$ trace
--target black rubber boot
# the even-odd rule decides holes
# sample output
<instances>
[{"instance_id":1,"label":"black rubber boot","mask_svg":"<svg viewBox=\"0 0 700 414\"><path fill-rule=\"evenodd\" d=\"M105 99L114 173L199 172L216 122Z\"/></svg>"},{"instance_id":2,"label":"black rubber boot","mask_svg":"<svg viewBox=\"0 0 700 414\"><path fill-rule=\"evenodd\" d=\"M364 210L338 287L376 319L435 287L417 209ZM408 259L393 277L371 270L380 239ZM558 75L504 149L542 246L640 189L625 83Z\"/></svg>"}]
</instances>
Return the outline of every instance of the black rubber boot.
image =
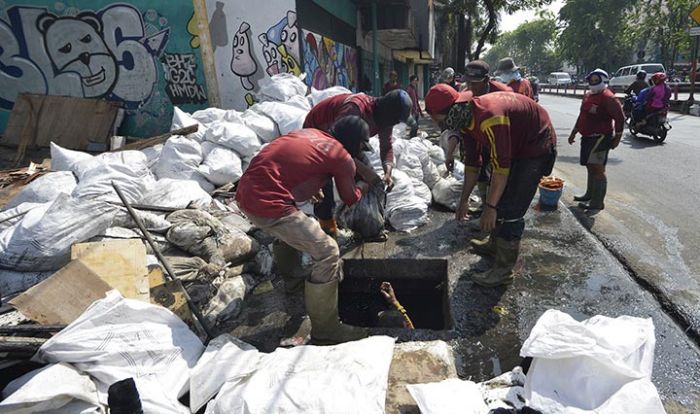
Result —
<instances>
[{"instance_id":1,"label":"black rubber boot","mask_svg":"<svg viewBox=\"0 0 700 414\"><path fill-rule=\"evenodd\" d=\"M592 189L591 200L587 203L579 203L579 207L585 210L600 210L604 209L604 199L606 194L607 188L607 178L595 180Z\"/></svg>"},{"instance_id":2,"label":"black rubber boot","mask_svg":"<svg viewBox=\"0 0 700 414\"><path fill-rule=\"evenodd\" d=\"M593 183L593 179L590 173L589 172L587 179L587 188L585 194L578 196L574 196L573 200L576 201L583 202L592 200L591 199L592 187Z\"/></svg>"}]
</instances>

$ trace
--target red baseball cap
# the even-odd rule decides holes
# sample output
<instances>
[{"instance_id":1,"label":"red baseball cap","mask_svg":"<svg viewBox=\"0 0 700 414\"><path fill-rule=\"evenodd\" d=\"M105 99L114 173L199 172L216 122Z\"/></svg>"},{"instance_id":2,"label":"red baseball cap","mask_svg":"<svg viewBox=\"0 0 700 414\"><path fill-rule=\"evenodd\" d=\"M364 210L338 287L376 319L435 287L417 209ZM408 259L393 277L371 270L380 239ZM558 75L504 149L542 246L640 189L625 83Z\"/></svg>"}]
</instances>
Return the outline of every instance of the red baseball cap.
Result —
<instances>
[{"instance_id":1,"label":"red baseball cap","mask_svg":"<svg viewBox=\"0 0 700 414\"><path fill-rule=\"evenodd\" d=\"M453 87L447 84L442 83L436 85L431 88L425 98L426 111L430 114L438 114L442 113L455 103L461 103L471 101L473 97L473 93L470 91L457 92Z\"/></svg>"}]
</instances>

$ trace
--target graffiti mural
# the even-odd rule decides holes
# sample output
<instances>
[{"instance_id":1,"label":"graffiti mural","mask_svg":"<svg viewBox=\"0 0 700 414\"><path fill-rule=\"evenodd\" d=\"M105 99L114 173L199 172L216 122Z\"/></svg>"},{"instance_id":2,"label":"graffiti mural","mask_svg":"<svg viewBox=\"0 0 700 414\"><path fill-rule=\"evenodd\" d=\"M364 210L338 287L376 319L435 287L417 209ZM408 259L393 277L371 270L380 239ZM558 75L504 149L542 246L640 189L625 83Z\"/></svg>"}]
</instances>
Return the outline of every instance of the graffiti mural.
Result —
<instances>
[{"instance_id":1,"label":"graffiti mural","mask_svg":"<svg viewBox=\"0 0 700 414\"><path fill-rule=\"evenodd\" d=\"M4 129L4 124L18 94L26 92L30 93L107 99L118 102L127 112L125 134L136 128L145 133L162 131L166 125L161 118L171 116L172 104L191 103L200 104L206 102L206 93L203 86L203 75L197 72L199 57L195 56L187 42L184 50L173 44L173 34L176 29L185 41L189 40L186 19L178 23L180 27L173 27L170 19L152 7L142 11L132 4L91 1L88 9L67 6L60 1L26 1L20 5L7 5L0 16L0 129ZM103 3L102 7L93 10L94 3ZM192 13L192 4L189 3L188 18ZM177 2L187 6L187 1L179 0Z\"/></svg>"},{"instance_id":2,"label":"graffiti mural","mask_svg":"<svg viewBox=\"0 0 700 414\"><path fill-rule=\"evenodd\" d=\"M219 92L224 108L242 110L255 103L255 96L259 89L259 83L263 78L281 73L301 74L300 55L299 29L293 0L267 0L264 8L250 0L244 0L237 2L225 2L218 0L208 0L209 22L219 84ZM270 13L270 10L285 10L281 13Z\"/></svg>"},{"instance_id":3,"label":"graffiti mural","mask_svg":"<svg viewBox=\"0 0 700 414\"><path fill-rule=\"evenodd\" d=\"M342 86L356 92L358 87L357 79L358 69L358 62L356 49L306 30L303 30L304 36L303 46L304 50L304 71L307 75L305 82L316 89L323 89L333 86Z\"/></svg>"}]
</instances>

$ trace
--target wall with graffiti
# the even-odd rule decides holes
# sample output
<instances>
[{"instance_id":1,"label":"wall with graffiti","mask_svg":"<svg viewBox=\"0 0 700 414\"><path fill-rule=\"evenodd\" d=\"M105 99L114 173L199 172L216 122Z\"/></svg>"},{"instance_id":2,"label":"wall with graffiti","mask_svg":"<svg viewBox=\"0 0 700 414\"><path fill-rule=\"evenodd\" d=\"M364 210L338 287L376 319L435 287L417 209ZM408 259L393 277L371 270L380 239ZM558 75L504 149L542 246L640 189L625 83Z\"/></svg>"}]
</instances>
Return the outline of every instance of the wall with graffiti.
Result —
<instances>
[{"instance_id":1,"label":"wall with graffiti","mask_svg":"<svg viewBox=\"0 0 700 414\"><path fill-rule=\"evenodd\" d=\"M299 62L300 50L299 35L294 0L242 0L236 1L206 0L212 46L214 53L219 91L222 107L229 109L243 110L254 103L260 80L278 73L288 72L298 75L302 72Z\"/></svg>"},{"instance_id":2,"label":"wall with graffiti","mask_svg":"<svg viewBox=\"0 0 700 414\"><path fill-rule=\"evenodd\" d=\"M169 129L173 104L192 110L206 106L207 96L192 1L188 0L170 0L166 3L158 0L145 0L116 3L104 0L26 0L20 1L0 0L0 132L4 129L17 94L22 92L92 98L104 98L118 102L127 112L120 133L137 136L155 135Z\"/></svg>"},{"instance_id":3,"label":"wall with graffiti","mask_svg":"<svg viewBox=\"0 0 700 414\"><path fill-rule=\"evenodd\" d=\"M356 92L358 88L358 55L356 49L335 41L329 38L303 29L303 41L304 55L303 69L307 75L305 82L317 89L324 89L331 86L341 85Z\"/></svg>"}]
</instances>

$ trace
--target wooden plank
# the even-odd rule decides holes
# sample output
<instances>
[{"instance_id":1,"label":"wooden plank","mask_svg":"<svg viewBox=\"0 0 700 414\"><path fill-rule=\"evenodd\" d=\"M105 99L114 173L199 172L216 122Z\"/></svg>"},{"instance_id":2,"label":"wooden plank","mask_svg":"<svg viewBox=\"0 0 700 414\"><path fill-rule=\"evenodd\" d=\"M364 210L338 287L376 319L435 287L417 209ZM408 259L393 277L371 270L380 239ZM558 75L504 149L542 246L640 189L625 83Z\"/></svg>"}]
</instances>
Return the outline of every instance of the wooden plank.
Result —
<instances>
[{"instance_id":1,"label":"wooden plank","mask_svg":"<svg viewBox=\"0 0 700 414\"><path fill-rule=\"evenodd\" d=\"M80 259L94 272L106 282L118 290L124 297L136 299L146 302L150 302L149 291L149 280L145 245L140 240L129 239L125 240L112 240L108 241L76 244L71 247L71 260Z\"/></svg>"},{"instance_id":2,"label":"wooden plank","mask_svg":"<svg viewBox=\"0 0 700 414\"><path fill-rule=\"evenodd\" d=\"M33 94L19 94L9 118L2 141L3 145L18 146L22 149L26 147L46 147L52 141L61 146L72 149L88 149L88 146L96 144L106 146L113 134L119 108L112 102L101 99L91 99L72 97L39 95Z\"/></svg>"},{"instance_id":3,"label":"wooden plank","mask_svg":"<svg viewBox=\"0 0 700 414\"><path fill-rule=\"evenodd\" d=\"M104 297L106 292L113 288L82 262L78 260L70 263L45 280L12 299L9 303L22 313L26 317L43 325L62 325L69 324L81 315L87 307L95 301Z\"/></svg>"}]
</instances>

